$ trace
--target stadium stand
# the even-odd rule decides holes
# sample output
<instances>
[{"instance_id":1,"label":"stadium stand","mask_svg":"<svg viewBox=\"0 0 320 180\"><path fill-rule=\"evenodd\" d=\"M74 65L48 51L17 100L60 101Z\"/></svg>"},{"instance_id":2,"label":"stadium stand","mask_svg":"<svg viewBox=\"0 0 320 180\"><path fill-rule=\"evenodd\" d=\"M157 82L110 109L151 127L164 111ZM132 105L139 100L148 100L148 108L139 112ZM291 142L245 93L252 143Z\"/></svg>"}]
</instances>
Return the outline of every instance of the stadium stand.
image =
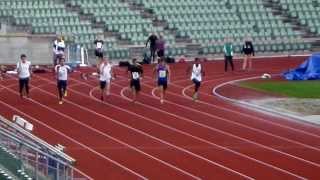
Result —
<instances>
[{"instance_id":1,"label":"stadium stand","mask_svg":"<svg viewBox=\"0 0 320 180\"><path fill-rule=\"evenodd\" d=\"M293 0L272 0L272 2L279 4L283 11L287 11L289 15L295 18L298 18L298 21L303 25L309 27L312 33L316 33L320 36L320 13L319 15L320 7L320 1L318 0L307 0L303 1Z\"/></svg>"},{"instance_id":2,"label":"stadium stand","mask_svg":"<svg viewBox=\"0 0 320 180\"><path fill-rule=\"evenodd\" d=\"M24 120L22 121L25 123L22 128L20 123L8 120L1 116L0 117L0 179L20 179L24 180L35 179L39 179L43 180L50 179L90 179L72 167L75 162L75 160L61 151L60 146L55 147L47 143L34 135L29 131L33 129L26 126L30 127L30 123ZM21 122L22 118L17 116L14 116L20 118L19 122Z\"/></svg>"},{"instance_id":3,"label":"stadium stand","mask_svg":"<svg viewBox=\"0 0 320 180\"><path fill-rule=\"evenodd\" d=\"M291 52L302 52L312 50L315 40L311 38L319 37L319 0L311 0L302 1L296 0L169 0L160 0L156 1L150 0L33 0L27 1L19 0L0 0L0 17L13 17L14 24L18 26L22 25L31 27L34 34L64 34L69 43L79 44L91 50L94 48L93 41L103 34L108 56L115 59L125 59L132 55L132 49L137 48L143 49L146 39L151 32L163 34L168 46L167 55L173 56L191 53L192 47L196 48L194 53L211 54L222 54L222 47L225 37L232 37L235 46L236 52L240 52L241 46L244 40L248 35L252 38L258 52L262 53ZM296 18L300 26L307 26L309 30L296 28L296 21L287 21L288 17Z\"/></svg>"},{"instance_id":4,"label":"stadium stand","mask_svg":"<svg viewBox=\"0 0 320 180\"><path fill-rule=\"evenodd\" d=\"M176 47L175 37L167 31L166 31L164 27L158 26L154 26L152 20L148 18L143 18L142 14L137 10L132 10L130 4L128 3L121 2L117 0L71 0L69 4L73 7L81 7L84 14L92 14L95 22L103 24L107 31L111 32L115 32L119 33L119 38L124 40L128 40L128 45L134 45L143 47L145 45L147 37L152 33L162 34L166 40L167 45L170 47L174 47L174 50L170 51L172 55L182 54L186 52L180 48ZM117 57L117 55L112 55Z\"/></svg>"},{"instance_id":5,"label":"stadium stand","mask_svg":"<svg viewBox=\"0 0 320 180\"><path fill-rule=\"evenodd\" d=\"M146 0L137 0L147 8L153 9L159 18L168 22L170 28L178 28L180 36L188 36L196 43L200 43L203 47L204 54L211 53L222 53L223 42L225 37L232 37L236 46L236 51L239 52L245 36L250 36L256 44L257 51L264 52L293 51L310 49L310 44L304 41L300 33L293 30L289 24L284 22L272 13L272 9L265 7L262 1L256 0L208 1L188 0L184 1L180 0L162 0L158 1Z\"/></svg>"}]
</instances>

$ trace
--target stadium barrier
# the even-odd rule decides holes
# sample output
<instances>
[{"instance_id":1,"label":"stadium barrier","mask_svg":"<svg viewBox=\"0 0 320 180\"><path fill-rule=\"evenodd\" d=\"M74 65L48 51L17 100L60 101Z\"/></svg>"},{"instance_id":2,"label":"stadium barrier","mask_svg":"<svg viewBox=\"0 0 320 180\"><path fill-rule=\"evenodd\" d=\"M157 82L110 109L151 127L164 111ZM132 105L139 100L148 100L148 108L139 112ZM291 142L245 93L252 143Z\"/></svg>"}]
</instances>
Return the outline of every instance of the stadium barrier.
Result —
<instances>
[{"instance_id":1,"label":"stadium barrier","mask_svg":"<svg viewBox=\"0 0 320 180\"><path fill-rule=\"evenodd\" d=\"M85 67L86 66L90 65L88 51L86 48L81 46L82 45L76 44L69 44L71 45L67 45L66 53L67 61L68 64L74 67L77 66Z\"/></svg>"},{"instance_id":2,"label":"stadium barrier","mask_svg":"<svg viewBox=\"0 0 320 180\"><path fill-rule=\"evenodd\" d=\"M33 135L30 131L30 129L26 130L28 123L30 128L30 123L24 119L25 126L23 127L15 122L8 120L1 116L0 117L0 179L19 179L50 180L91 180L91 178L75 168L74 165L76 161L62 151L63 146L61 145L55 147L47 143L41 139ZM13 117L20 123L22 118L18 116Z\"/></svg>"}]
</instances>

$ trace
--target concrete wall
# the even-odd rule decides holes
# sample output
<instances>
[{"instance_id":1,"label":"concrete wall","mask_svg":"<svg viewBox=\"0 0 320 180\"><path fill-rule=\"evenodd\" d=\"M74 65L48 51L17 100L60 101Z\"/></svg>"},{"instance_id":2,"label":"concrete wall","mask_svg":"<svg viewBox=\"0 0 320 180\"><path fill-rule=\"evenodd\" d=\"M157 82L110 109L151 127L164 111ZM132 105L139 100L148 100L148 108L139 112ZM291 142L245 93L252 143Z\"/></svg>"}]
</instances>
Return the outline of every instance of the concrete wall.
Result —
<instances>
[{"instance_id":1,"label":"concrete wall","mask_svg":"<svg viewBox=\"0 0 320 180\"><path fill-rule=\"evenodd\" d=\"M7 34L5 35L0 35L0 64L15 64L19 59L22 53L26 54L29 60L34 64L52 64L52 43L55 36L38 36L22 34L15 34L13 35Z\"/></svg>"}]
</instances>

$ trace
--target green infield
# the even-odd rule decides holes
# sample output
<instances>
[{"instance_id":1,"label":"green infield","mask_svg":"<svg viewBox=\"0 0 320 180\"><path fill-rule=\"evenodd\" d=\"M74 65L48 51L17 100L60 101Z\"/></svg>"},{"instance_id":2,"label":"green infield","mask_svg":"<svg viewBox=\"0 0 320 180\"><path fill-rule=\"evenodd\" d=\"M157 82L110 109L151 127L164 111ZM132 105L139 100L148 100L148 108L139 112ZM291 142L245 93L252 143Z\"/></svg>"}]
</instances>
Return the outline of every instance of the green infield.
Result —
<instances>
[{"instance_id":1,"label":"green infield","mask_svg":"<svg viewBox=\"0 0 320 180\"><path fill-rule=\"evenodd\" d=\"M320 81L281 81L265 80L263 81L256 82L254 81L242 82L241 81L240 86L253 89L260 91L267 92L274 94L276 94L289 97L302 98L320 98Z\"/></svg>"}]
</instances>

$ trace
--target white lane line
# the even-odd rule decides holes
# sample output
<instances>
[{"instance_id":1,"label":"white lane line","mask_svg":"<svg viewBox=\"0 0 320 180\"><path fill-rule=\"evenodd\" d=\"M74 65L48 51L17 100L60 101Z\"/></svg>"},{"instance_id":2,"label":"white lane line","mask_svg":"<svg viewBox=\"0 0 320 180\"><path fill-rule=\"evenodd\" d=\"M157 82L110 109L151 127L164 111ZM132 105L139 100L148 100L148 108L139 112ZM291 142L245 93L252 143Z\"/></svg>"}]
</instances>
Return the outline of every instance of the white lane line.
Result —
<instances>
[{"instance_id":1,"label":"white lane line","mask_svg":"<svg viewBox=\"0 0 320 180\"><path fill-rule=\"evenodd\" d=\"M80 142L53 128L39 120L31 116L8 104L0 100L0 103L17 112L18 112L29 119L30 119L47 128L72 142L77 144L88 150L99 157L110 162L123 169L142 179L147 180L147 178L139 174L128 168L113 160L96 151L88 146L85 145ZM94 178L89 178L92 179Z\"/></svg>"},{"instance_id":2,"label":"white lane line","mask_svg":"<svg viewBox=\"0 0 320 180\"><path fill-rule=\"evenodd\" d=\"M260 131L262 130L255 130L255 128L250 127L236 122L230 121L232 120L227 119L214 115L194 109L178 104L171 101L167 101L165 102L169 102L172 104L182 108L187 109L191 111L197 112L210 117L224 121L243 127L256 131ZM295 156L270 147L266 146L262 144L257 143L250 140L244 139L247 141L268 149L282 154L293 158L301 161L312 165L318 167L320 167L320 164L306 160L300 157ZM312 146L308 147L311 148L315 150L319 151L319 149L314 147L310 147ZM301 144L303 143L296 142L296 144ZM154 94L155 98L159 98ZM263 131L261 132L263 133L267 133ZM303 146L307 146L309 145L305 145ZM201 124L200 122L199 124ZM292 141L291 139L290 141Z\"/></svg>"},{"instance_id":3,"label":"white lane line","mask_svg":"<svg viewBox=\"0 0 320 180\"><path fill-rule=\"evenodd\" d=\"M159 141L164 143L170 146L175 147L175 148L187 153L191 155L207 162L214 165L229 171L241 176L250 179L254 179L250 177L232 169L222 165L216 162L212 161L197 154L195 154L189 151L177 146L165 141L158 138L154 137L155 138ZM94 98L93 91L98 88L97 86L90 91L90 97L96 101L110 106L115 107L114 105L104 102L99 101L95 96ZM156 122L139 114L134 113L134 112L122 109L121 110L123 111L134 115L149 121L153 121L154 123ZM117 95L111 94L113 95L117 97L119 96ZM160 124L162 123L158 123L156 124ZM119 109L118 107L115 108ZM174 128L169 128L172 129ZM165 124L164 126L166 126ZM169 127L168 125L167 127Z\"/></svg>"},{"instance_id":4,"label":"white lane line","mask_svg":"<svg viewBox=\"0 0 320 180\"><path fill-rule=\"evenodd\" d=\"M29 100L49 110L64 117L93 131L99 134L109 138L117 142L134 150L146 156L163 164L178 171L195 179L200 179L200 178L175 166L169 163L155 157L143 151L120 140L109 135L83 123L75 119L56 110L42 104L34 100L31 99ZM165 144L169 145L169 143L161 140L146 133L127 125L117 121L117 120L111 118L95 112L83 106L77 104L72 101L68 100L64 101L67 102L79 108L94 114L98 116L116 123L122 126L144 135L153 139L155 139ZM56 96L53 94L48 92L41 89L37 89L49 95L54 96ZM77 93L77 91L73 90L69 90L75 93ZM172 147L174 147L173 144Z\"/></svg>"},{"instance_id":5,"label":"white lane line","mask_svg":"<svg viewBox=\"0 0 320 180\"><path fill-rule=\"evenodd\" d=\"M320 149L303 143L293 140L277 135L271 133L258 129L242 124L226 119L220 116L213 115L214 117L218 117L223 119L228 122L234 124L247 128L261 133L274 137L280 139L293 143L303 146L307 148L315 150L320 152ZM171 92L166 92L175 96L182 97L180 94L175 93ZM155 92L157 89L158 88L154 88L153 90L152 88L152 94L155 98L156 97L158 96L155 96ZM180 107L183 106L188 109L190 110L190 109L195 111L200 112L196 110L183 105L180 105ZM185 97L189 99L193 99L185 94L184 95ZM197 100L197 102L204 103L206 103L199 100ZM200 111L203 115L205 113L201 111ZM148 85L147 85L145 86L152 87ZM208 104L209 106L211 105L209 104ZM208 114L207 112L206 114Z\"/></svg>"},{"instance_id":6,"label":"white lane line","mask_svg":"<svg viewBox=\"0 0 320 180\"><path fill-rule=\"evenodd\" d=\"M90 112L103 118L105 118L122 126L126 127L146 136L154 139L158 141L168 145L177 149L184 152L210 163L220 167L228 170L236 174L249 179L254 179L250 177L240 173L222 165L207 159L182 148L172 144L168 142L153 136L142 131L127 125L117 121L111 118L105 116L89 109L78 105L74 103L69 101L70 103L75 105L82 109L83 109ZM125 112L136 115L136 116L140 116L141 118L145 118L145 117L135 113L121 108L105 102L101 102L101 100L97 100L92 94L93 90L98 87L94 87L90 92L90 94L91 98L100 103L103 103L110 106ZM72 90L73 92L88 98L86 94L81 93L74 90ZM89 85L90 87L92 86L90 85Z\"/></svg>"},{"instance_id":7,"label":"white lane line","mask_svg":"<svg viewBox=\"0 0 320 180\"><path fill-rule=\"evenodd\" d=\"M306 134L313 137L320 138L320 136L313 133L307 132L303 130L294 128L292 127L271 121L258 117L238 111L222 107L223 106L218 106L214 104L198 100L197 102L201 103L202 104L208 105L208 106L228 112L234 113L242 116L254 119L270 124L286 129L301 133ZM300 124L304 126L309 126L313 128L319 128L319 126L316 126L309 123L303 123L300 121L296 121L289 118L286 118L286 120ZM186 87L178 86L180 85L175 85L176 87L183 88L182 92L183 96L189 99L190 99L190 97L186 95L186 90L194 86L192 85L190 85ZM204 93L200 92L199 94L204 95L208 97L214 97L214 96ZM215 80L207 80L209 81L204 81L203 84L210 82L217 81ZM281 117L284 118L286 117Z\"/></svg>"},{"instance_id":8,"label":"white lane line","mask_svg":"<svg viewBox=\"0 0 320 180\"><path fill-rule=\"evenodd\" d=\"M255 111L260 110L258 111L269 115L270 115L270 113L276 114L287 120L291 121L304 125L308 125L313 127L320 128L320 126L314 126L302 118L298 116L289 114L283 113L266 108L256 105L242 101L226 97L218 93L217 90L218 89L228 84L230 84L243 81L255 79L259 79L261 77L256 76L255 77L245 78L229 81L219 84L214 87L212 91L213 95L217 96L217 97L227 101L243 105L245 105L245 107ZM320 137L320 136L311 134L312 133L305 132L305 134L307 134L311 136L317 136L319 139ZM276 76L278 75L274 75L272 76Z\"/></svg>"},{"instance_id":9,"label":"white lane line","mask_svg":"<svg viewBox=\"0 0 320 180\"><path fill-rule=\"evenodd\" d=\"M291 175L298 178L304 179L305 178L295 174L294 174L288 171L272 165L254 158L241 153L228 148L223 146L221 146L212 142L201 138L190 134L180 130L176 129L172 127L158 122L153 122L160 125L161 126L166 127L173 130L196 139L202 142L204 142L217 147L225 150L235 154L253 161L259 163L263 165L274 169L284 173L287 174ZM189 122L193 120L188 119L178 115L174 115L170 113L160 110L144 104L140 102L138 102L136 103L147 108L149 107L151 109L159 111L163 113L165 113L175 117L176 118L182 119ZM121 90L121 96L125 99L129 101L131 99L124 95L124 91L129 90L126 87ZM155 98L158 99L158 97L154 95ZM227 134L228 136L228 132L223 134ZM219 132L221 131L216 131Z\"/></svg>"},{"instance_id":10,"label":"white lane line","mask_svg":"<svg viewBox=\"0 0 320 180\"><path fill-rule=\"evenodd\" d=\"M184 118L185 117L177 116L177 115L166 112L159 109L158 109L148 106L143 105L147 108L150 108L155 110L160 111L164 113L166 113L172 116L177 117L181 119L183 119L190 122L190 121L193 122L192 120ZM157 123L155 124L161 125L161 123L159 124L159 123L149 119L146 119L146 117L140 115L133 112L128 112L130 113L137 116L152 122ZM296 177L304 179L302 178L304 177L299 176L285 170L282 172L286 172L288 174L292 175ZM123 97L128 100L130 101L130 99L125 97L124 94L124 92L125 88L123 88L121 92L122 97ZM90 96L91 96L96 99L92 94L94 90L98 88L99 87L97 87L93 88L90 92ZM91 87L92 87L91 85L87 85L86 83L83 84ZM115 85L120 87L122 87L118 85L114 83L112 83ZM114 94L113 94L115 96L119 96ZM99 102L101 101L96 100ZM173 127L169 128L172 129L172 128ZM124 109L119 109L122 110ZM129 111L124 111L127 112ZM128 88L127 86L126 88ZM109 103L108 105L110 105ZM226 134L225 132L224 134ZM276 166L275 168L277 168ZM279 168L278 170L280 170Z\"/></svg>"}]
</instances>

